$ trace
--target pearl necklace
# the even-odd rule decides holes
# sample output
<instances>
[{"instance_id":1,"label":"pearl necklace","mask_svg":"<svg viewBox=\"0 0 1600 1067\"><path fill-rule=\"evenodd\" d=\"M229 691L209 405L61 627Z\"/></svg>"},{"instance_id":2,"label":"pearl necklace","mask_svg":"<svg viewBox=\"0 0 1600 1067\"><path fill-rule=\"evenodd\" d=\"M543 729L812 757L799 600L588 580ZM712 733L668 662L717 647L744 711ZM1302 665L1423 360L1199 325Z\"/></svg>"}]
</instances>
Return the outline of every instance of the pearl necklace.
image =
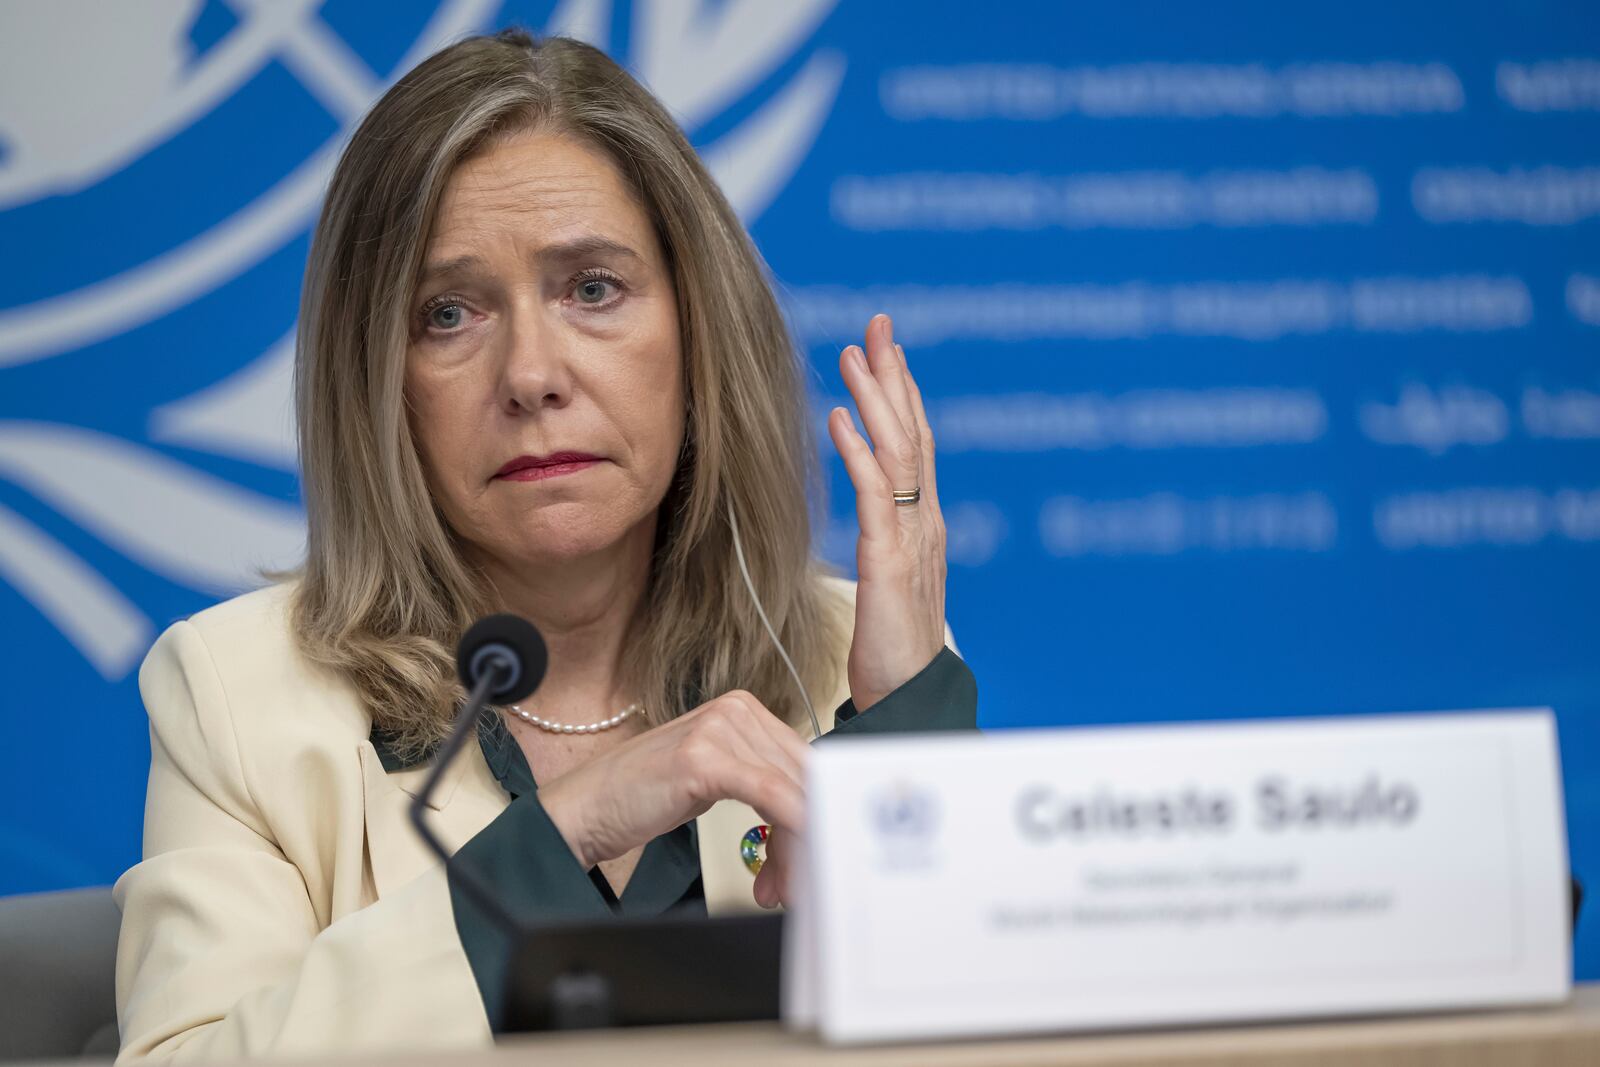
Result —
<instances>
[{"instance_id":1,"label":"pearl necklace","mask_svg":"<svg viewBox=\"0 0 1600 1067\"><path fill-rule=\"evenodd\" d=\"M509 705L510 710L525 722L553 733L576 734L596 733L615 727L642 710L641 705L636 702L626 707L610 718L589 724L563 724L546 720L521 708L515 703Z\"/></svg>"}]
</instances>

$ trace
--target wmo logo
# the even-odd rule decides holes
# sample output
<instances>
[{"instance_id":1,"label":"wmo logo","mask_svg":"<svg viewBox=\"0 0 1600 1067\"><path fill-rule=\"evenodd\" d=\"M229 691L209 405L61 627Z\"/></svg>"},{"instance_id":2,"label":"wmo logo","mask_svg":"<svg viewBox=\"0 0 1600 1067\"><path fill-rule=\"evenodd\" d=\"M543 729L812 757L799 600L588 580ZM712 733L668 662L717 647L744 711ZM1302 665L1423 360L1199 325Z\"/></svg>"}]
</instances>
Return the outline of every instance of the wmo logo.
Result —
<instances>
[{"instance_id":1,"label":"wmo logo","mask_svg":"<svg viewBox=\"0 0 1600 1067\"><path fill-rule=\"evenodd\" d=\"M295 500L291 378L294 294L311 225L343 139L385 87L428 54L465 34L516 23L579 37L606 49L638 75L676 115L747 222L763 212L794 174L831 110L844 72L844 57L811 42L837 0L519 4L485 0L367 4L279 0L157 0L130 6L59 0L13 11L0 38L0 246L7 251L0 287L0 580L20 594L22 618L0 618L3 629L53 625L107 681L126 677L154 635L157 617L141 591L163 584L212 596L256 585L259 569L294 562L303 545L303 521Z\"/></svg>"}]
</instances>

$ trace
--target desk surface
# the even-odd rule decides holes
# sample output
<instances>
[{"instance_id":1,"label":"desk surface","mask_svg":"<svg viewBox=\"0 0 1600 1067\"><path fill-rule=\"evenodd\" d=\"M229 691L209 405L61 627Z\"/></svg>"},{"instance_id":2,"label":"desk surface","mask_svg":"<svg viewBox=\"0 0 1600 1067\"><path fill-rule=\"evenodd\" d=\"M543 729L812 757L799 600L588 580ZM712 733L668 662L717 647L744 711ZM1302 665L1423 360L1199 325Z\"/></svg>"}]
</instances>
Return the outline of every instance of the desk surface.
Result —
<instances>
[{"instance_id":1,"label":"desk surface","mask_svg":"<svg viewBox=\"0 0 1600 1067\"><path fill-rule=\"evenodd\" d=\"M787 1033L774 1024L741 1024L540 1035L516 1038L483 1058L484 1065L512 1060L580 1065L639 1062L656 1067L782 1067L819 1064L835 1067L1038 1067L1109 1065L1120 1067L1193 1064L1237 1065L1241 1067L1383 1067L1531 1063L1593 1067L1600 1063L1600 983L1576 986L1572 1001L1558 1008L1174 1030L1157 1032L1063 1036L829 1049L811 1037Z\"/></svg>"},{"instance_id":2,"label":"desk surface","mask_svg":"<svg viewBox=\"0 0 1600 1067\"><path fill-rule=\"evenodd\" d=\"M1187 1029L1156 1032L1051 1036L930 1044L832 1048L769 1023L677 1027L523 1036L508 1040L494 1050L365 1061L414 1067L500 1067L516 1063L578 1065L648 1064L652 1067L928 1067L1182 1067L1189 1064L1216 1067L1490 1067L1511 1063L1537 1063L1544 1067L1595 1067L1600 1064L1600 983L1578 985L1569 1004L1554 1008ZM357 1061L328 1059L325 1067L349 1067Z\"/></svg>"},{"instance_id":3,"label":"desk surface","mask_svg":"<svg viewBox=\"0 0 1600 1067\"><path fill-rule=\"evenodd\" d=\"M1076 1035L847 1048L824 1047L811 1037L787 1033L774 1023L695 1026L521 1036L490 1050L405 1056L327 1058L311 1062L324 1067L356 1067L361 1064L418 1067L504 1067L514 1064L606 1065L647 1062L651 1067L962 1067L1358 1067L1490 1067L1511 1063L1538 1064L1542 1067L1594 1067L1600 1063L1600 982L1576 986L1571 1002L1555 1008L1171 1030L1159 1032Z\"/></svg>"}]
</instances>

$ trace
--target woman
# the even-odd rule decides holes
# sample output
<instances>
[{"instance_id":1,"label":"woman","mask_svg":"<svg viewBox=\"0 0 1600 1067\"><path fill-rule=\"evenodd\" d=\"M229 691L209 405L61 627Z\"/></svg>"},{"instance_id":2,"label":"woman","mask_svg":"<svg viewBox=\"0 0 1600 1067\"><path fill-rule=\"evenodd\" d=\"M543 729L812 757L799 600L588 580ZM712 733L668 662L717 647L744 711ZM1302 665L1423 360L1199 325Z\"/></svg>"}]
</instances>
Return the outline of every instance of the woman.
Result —
<instances>
[{"instance_id":1,"label":"woman","mask_svg":"<svg viewBox=\"0 0 1600 1067\"><path fill-rule=\"evenodd\" d=\"M550 645L550 671L530 702L496 710L432 798L430 820L447 844L526 919L778 905L785 895L783 841L803 829L802 779L811 703L832 733L973 727L976 691L943 628L944 546L926 415L885 316L840 361L872 445L839 408L828 424L858 494L858 586L825 576L811 556L806 495L812 456L794 350L747 234L664 109L603 54L578 42L509 32L454 44L412 71L380 100L348 145L333 178L307 267L297 352L297 397L308 530L307 563L294 579L207 610L163 633L139 675L153 736L144 857L115 887L124 915L117 981L123 1056L220 1056L483 1043L495 1026L506 939L417 840L405 814L462 696L453 679L451 648L475 616L506 609L535 621ZM766 865L754 876L740 858L741 840L760 823L773 827Z\"/></svg>"}]
</instances>

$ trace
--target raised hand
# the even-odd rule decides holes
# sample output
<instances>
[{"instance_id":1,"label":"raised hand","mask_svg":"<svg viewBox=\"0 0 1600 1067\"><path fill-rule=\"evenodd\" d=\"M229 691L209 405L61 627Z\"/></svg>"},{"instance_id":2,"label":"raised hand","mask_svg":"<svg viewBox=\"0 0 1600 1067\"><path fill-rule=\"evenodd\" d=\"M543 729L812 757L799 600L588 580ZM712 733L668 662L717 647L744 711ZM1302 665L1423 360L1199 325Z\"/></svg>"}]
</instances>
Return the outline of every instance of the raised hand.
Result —
<instances>
[{"instance_id":1,"label":"raised hand","mask_svg":"<svg viewBox=\"0 0 1600 1067\"><path fill-rule=\"evenodd\" d=\"M843 351L840 362L842 377L854 400L871 443L858 431L848 411L840 406L829 413L828 429L856 491L860 535L857 548L858 580L854 635L847 663L848 685L858 712L866 709L925 668L944 646L945 529L938 501L934 465L934 447L920 392L908 369L902 348L894 342L890 317L880 314L868 322L865 350L852 344Z\"/></svg>"}]
</instances>

